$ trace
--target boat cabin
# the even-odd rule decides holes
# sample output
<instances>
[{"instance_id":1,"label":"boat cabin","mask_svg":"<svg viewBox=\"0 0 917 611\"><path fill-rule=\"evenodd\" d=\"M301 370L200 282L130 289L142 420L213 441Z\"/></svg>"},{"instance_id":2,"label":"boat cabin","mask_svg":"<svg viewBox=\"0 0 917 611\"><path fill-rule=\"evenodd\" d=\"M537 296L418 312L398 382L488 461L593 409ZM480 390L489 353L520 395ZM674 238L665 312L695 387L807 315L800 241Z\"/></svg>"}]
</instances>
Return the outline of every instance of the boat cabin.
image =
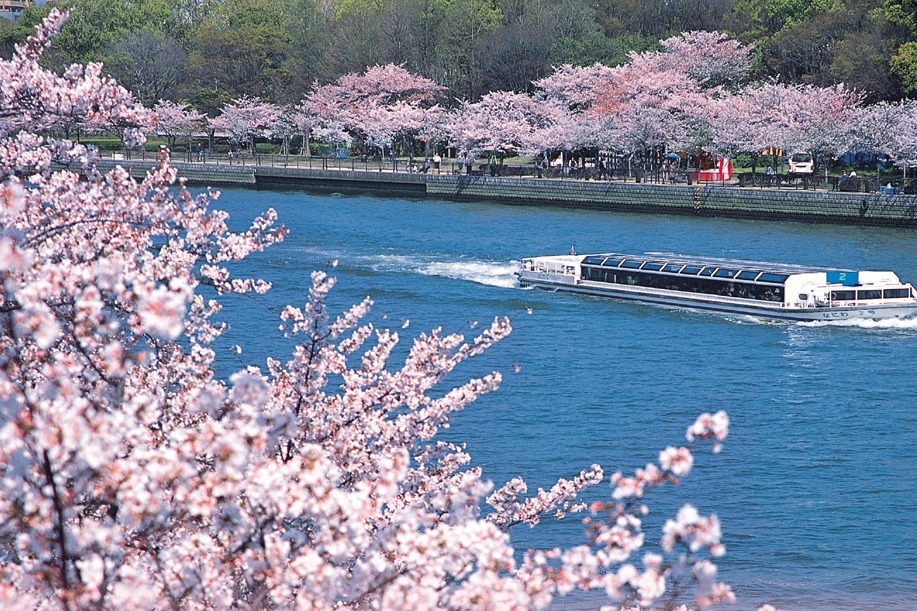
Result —
<instances>
[{"instance_id":1,"label":"boat cabin","mask_svg":"<svg viewBox=\"0 0 917 611\"><path fill-rule=\"evenodd\" d=\"M884 271L835 270L782 264L703 258L684 258L680 256L655 253L644 255L609 254L567 255L524 259L524 269L551 277L554 282L571 283L592 282L631 286L768 302L786 307L827 307L872 305L900 300L913 300L917 295L909 284L902 284L895 273Z\"/></svg>"}]
</instances>

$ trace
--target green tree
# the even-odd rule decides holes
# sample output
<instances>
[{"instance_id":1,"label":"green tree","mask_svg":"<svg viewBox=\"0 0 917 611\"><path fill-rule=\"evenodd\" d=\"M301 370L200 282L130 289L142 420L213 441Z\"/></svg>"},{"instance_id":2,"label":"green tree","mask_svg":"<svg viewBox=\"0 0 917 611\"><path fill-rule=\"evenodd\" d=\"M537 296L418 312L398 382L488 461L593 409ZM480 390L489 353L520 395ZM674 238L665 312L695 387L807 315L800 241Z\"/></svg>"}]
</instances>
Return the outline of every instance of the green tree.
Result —
<instances>
[{"instance_id":1,"label":"green tree","mask_svg":"<svg viewBox=\"0 0 917 611\"><path fill-rule=\"evenodd\" d=\"M326 52L327 64L326 79L330 80L347 73L363 71L369 66L387 63L381 52L381 19L383 3L378 0L344 0L337 9L331 24L333 37Z\"/></svg>"},{"instance_id":2,"label":"green tree","mask_svg":"<svg viewBox=\"0 0 917 611\"><path fill-rule=\"evenodd\" d=\"M794 26L807 23L817 16L829 13L843 13L848 9L842 0L735 0L729 16L728 25L732 31L742 33L741 38L747 41L754 40L758 41L765 40L778 33Z\"/></svg>"},{"instance_id":3,"label":"green tree","mask_svg":"<svg viewBox=\"0 0 917 611\"><path fill-rule=\"evenodd\" d=\"M594 0L595 20L609 38L624 35L634 35L640 37L648 37L657 41L685 31L702 30L721 30L725 19L729 16L735 0Z\"/></svg>"},{"instance_id":4,"label":"green tree","mask_svg":"<svg viewBox=\"0 0 917 611\"><path fill-rule=\"evenodd\" d=\"M776 34L758 43L761 53L761 65L766 75L775 76L789 82L803 82L817 84L826 84L831 80L828 70L833 60L836 46L845 36L851 28L851 15L845 11L830 11L815 16L810 19L788 24Z\"/></svg>"},{"instance_id":5,"label":"green tree","mask_svg":"<svg viewBox=\"0 0 917 611\"><path fill-rule=\"evenodd\" d=\"M284 27L287 44L286 56L281 70L288 80L286 101L294 102L299 100L315 80L324 80L327 70L327 51L331 45L332 35L330 28L331 21L330 16L321 6L317 0L292 0L284 4Z\"/></svg>"},{"instance_id":6,"label":"green tree","mask_svg":"<svg viewBox=\"0 0 917 611\"><path fill-rule=\"evenodd\" d=\"M448 5L447 0L401 0L382 5L380 17L380 52L388 62L404 65L413 72L435 79L441 78L442 70L440 59L437 55L437 45L443 34L444 28L444 19Z\"/></svg>"},{"instance_id":7,"label":"green tree","mask_svg":"<svg viewBox=\"0 0 917 611\"><path fill-rule=\"evenodd\" d=\"M129 33L141 30L156 31L166 31L174 28L174 0L61 0L54 5L61 10L72 10L70 17L51 47L51 64L58 66L68 65L75 62L83 63L101 60L107 47L123 40Z\"/></svg>"},{"instance_id":8,"label":"green tree","mask_svg":"<svg viewBox=\"0 0 917 611\"><path fill-rule=\"evenodd\" d=\"M874 28L850 33L837 43L832 61L827 70L832 82L841 82L866 94L866 101L871 103L882 100L897 99L902 93L900 82L889 67L893 48L891 44L892 39L883 36L880 29Z\"/></svg>"},{"instance_id":9,"label":"green tree","mask_svg":"<svg viewBox=\"0 0 917 611\"><path fill-rule=\"evenodd\" d=\"M216 5L206 17L197 32L188 57L188 73L198 91L223 91L233 98L247 95L260 98L283 99L286 86L284 67L289 40L284 24L284 14L282 5L271 0L237 0Z\"/></svg>"},{"instance_id":10,"label":"green tree","mask_svg":"<svg viewBox=\"0 0 917 611\"><path fill-rule=\"evenodd\" d=\"M179 87L183 84L186 72L187 55L176 40L159 31L139 30L128 34L120 41L107 48L103 60L110 73L116 78L119 83L129 89L145 106L152 108L159 99L177 99Z\"/></svg>"},{"instance_id":11,"label":"green tree","mask_svg":"<svg viewBox=\"0 0 917 611\"><path fill-rule=\"evenodd\" d=\"M500 26L502 14L499 8L490 0L452 0L447 6L444 17L443 33L437 48L437 54L443 73L445 84L467 99L474 100L484 93L481 65L482 44L485 40L488 33L492 32Z\"/></svg>"},{"instance_id":12,"label":"green tree","mask_svg":"<svg viewBox=\"0 0 917 611\"><path fill-rule=\"evenodd\" d=\"M531 89L531 82L551 74L554 65L568 63L580 65L594 63L602 53L604 36L595 21L592 8L581 0L565 0L559 3L548 0L505 0L501 6L504 14L502 27L489 33L482 46L481 63L483 83L487 90L527 91Z\"/></svg>"},{"instance_id":13,"label":"green tree","mask_svg":"<svg viewBox=\"0 0 917 611\"><path fill-rule=\"evenodd\" d=\"M890 60L890 66L892 73L901 79L904 92L910 95L917 95L917 42L907 42L900 46L897 52Z\"/></svg>"},{"instance_id":14,"label":"green tree","mask_svg":"<svg viewBox=\"0 0 917 611\"><path fill-rule=\"evenodd\" d=\"M890 22L906 27L910 31L912 35L917 35L917 0L886 0L884 8L886 16Z\"/></svg>"},{"instance_id":15,"label":"green tree","mask_svg":"<svg viewBox=\"0 0 917 611\"><path fill-rule=\"evenodd\" d=\"M0 19L0 57L9 59L12 55L15 45L23 43L29 35L33 33L36 26L48 15L50 8L46 5L39 5L33 4L25 9L17 20Z\"/></svg>"}]
</instances>

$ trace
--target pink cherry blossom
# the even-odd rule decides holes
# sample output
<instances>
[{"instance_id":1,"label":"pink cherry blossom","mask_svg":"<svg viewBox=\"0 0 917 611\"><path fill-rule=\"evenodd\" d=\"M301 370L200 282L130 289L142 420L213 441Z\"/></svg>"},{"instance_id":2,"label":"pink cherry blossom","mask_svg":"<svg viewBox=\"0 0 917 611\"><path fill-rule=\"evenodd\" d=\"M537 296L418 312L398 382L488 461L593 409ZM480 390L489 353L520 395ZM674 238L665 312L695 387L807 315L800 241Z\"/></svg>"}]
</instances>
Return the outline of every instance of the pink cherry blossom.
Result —
<instances>
[{"instance_id":1,"label":"pink cherry blossom","mask_svg":"<svg viewBox=\"0 0 917 611\"><path fill-rule=\"evenodd\" d=\"M157 131L169 139L169 146L173 146L178 137L190 137L195 133L204 129L206 125L206 117L203 113L190 109L186 104L178 104L165 100L160 100L153 109L157 120Z\"/></svg>"},{"instance_id":2,"label":"pink cherry blossom","mask_svg":"<svg viewBox=\"0 0 917 611\"><path fill-rule=\"evenodd\" d=\"M659 456L659 463L664 471L669 471L676 476L683 476L690 472L693 462L693 456L689 450L685 447L675 448L669 445Z\"/></svg>"},{"instance_id":3,"label":"pink cherry blossom","mask_svg":"<svg viewBox=\"0 0 917 611\"><path fill-rule=\"evenodd\" d=\"M247 141L253 146L255 137L272 135L272 129L277 122L281 114L280 108L273 104L263 102L250 97L244 96L224 106L219 117L210 119L210 124L213 129L227 133L237 145Z\"/></svg>"},{"instance_id":4,"label":"pink cherry blossom","mask_svg":"<svg viewBox=\"0 0 917 611\"><path fill-rule=\"evenodd\" d=\"M693 31L683 33L659 42L666 52L658 55L665 64L677 67L707 87L726 85L733 87L742 83L751 67L754 47L729 38L726 34L718 32Z\"/></svg>"},{"instance_id":5,"label":"pink cherry blossom","mask_svg":"<svg viewBox=\"0 0 917 611\"><path fill-rule=\"evenodd\" d=\"M457 412L501 385L500 371L452 383L461 366L508 336L512 323L499 316L467 337L438 328L410 337L372 323L370 298L336 314L327 303L335 279L314 271L305 303L284 307L277 317L294 345L289 352L221 378L216 373L221 301L271 287L264 279L235 277L227 265L281 241L287 232L269 209L240 234L228 231L226 214L213 208L218 192L188 192L166 156L138 182L119 166L103 174L85 154L85 176L52 166L53 160L84 154L65 142L50 142L28 130L46 123L28 118L0 137L0 388L0 603L10 607L225 609L229 608L542 609L572 589L599 589L621 605L674 606L676 599L727 600L732 591L714 581L715 569L709 559L722 553L719 521L685 507L662 531L662 554L644 553L642 572L628 561L644 547L645 498L654 488L674 482L699 444L661 453L662 470L651 463L628 478L616 473L609 500L592 503L582 543L565 549L529 550L518 560L512 545L512 526L583 509L583 491L604 479L598 464L529 496L521 478L495 490L460 444L445 442L438 436ZM104 99L41 68L41 53L63 17L55 13L13 60L0 60L5 111L10 117L40 109L22 88L55 89L73 108L95 99L93 112L139 130L152 118L115 86ZM724 439L729 420L721 413L702 416L688 432L697 441ZM238 120L240 139L267 122ZM237 103L239 118L259 103Z\"/></svg>"},{"instance_id":6,"label":"pink cherry blossom","mask_svg":"<svg viewBox=\"0 0 917 611\"><path fill-rule=\"evenodd\" d=\"M303 101L302 108L315 118L315 123L341 130L345 130L378 146L389 147L397 137L409 134L416 135L435 120L437 102L443 97L445 89L429 79L415 75L400 66L390 64L368 68L363 74L346 74L334 83L318 86L311 91Z\"/></svg>"}]
</instances>

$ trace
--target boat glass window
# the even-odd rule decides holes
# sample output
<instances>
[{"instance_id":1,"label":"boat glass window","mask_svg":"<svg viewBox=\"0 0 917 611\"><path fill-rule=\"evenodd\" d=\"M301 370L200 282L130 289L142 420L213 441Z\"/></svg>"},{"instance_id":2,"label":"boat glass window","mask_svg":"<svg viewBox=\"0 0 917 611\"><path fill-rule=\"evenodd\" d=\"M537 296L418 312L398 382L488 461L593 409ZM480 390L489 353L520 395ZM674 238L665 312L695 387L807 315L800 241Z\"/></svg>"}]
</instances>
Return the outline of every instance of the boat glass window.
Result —
<instances>
[{"instance_id":1,"label":"boat glass window","mask_svg":"<svg viewBox=\"0 0 917 611\"><path fill-rule=\"evenodd\" d=\"M746 280L755 280L760 272L755 271L744 270L739 272L737 279Z\"/></svg>"},{"instance_id":2,"label":"boat glass window","mask_svg":"<svg viewBox=\"0 0 917 611\"><path fill-rule=\"evenodd\" d=\"M855 299L855 291L851 290L844 290L842 291L831 291L830 296L832 300L837 301L851 301Z\"/></svg>"},{"instance_id":3,"label":"boat glass window","mask_svg":"<svg viewBox=\"0 0 917 611\"><path fill-rule=\"evenodd\" d=\"M605 257L597 256L587 256L583 261L584 264L600 265Z\"/></svg>"},{"instance_id":4,"label":"boat glass window","mask_svg":"<svg viewBox=\"0 0 917 611\"><path fill-rule=\"evenodd\" d=\"M732 278L736 275L736 270L720 268L715 272L714 276L719 277L728 278Z\"/></svg>"},{"instance_id":5,"label":"boat glass window","mask_svg":"<svg viewBox=\"0 0 917 611\"><path fill-rule=\"evenodd\" d=\"M663 271L674 273L678 273L678 271L682 269L683 265L679 264L670 263L665 265Z\"/></svg>"},{"instance_id":6,"label":"boat glass window","mask_svg":"<svg viewBox=\"0 0 917 611\"><path fill-rule=\"evenodd\" d=\"M625 260L621 266L621 267L625 268L636 269L640 268L643 262L642 260Z\"/></svg>"},{"instance_id":7,"label":"boat glass window","mask_svg":"<svg viewBox=\"0 0 917 611\"><path fill-rule=\"evenodd\" d=\"M658 262L647 262L642 269L646 270L657 271L662 269L663 264Z\"/></svg>"},{"instance_id":8,"label":"boat glass window","mask_svg":"<svg viewBox=\"0 0 917 611\"><path fill-rule=\"evenodd\" d=\"M873 300L882 298L882 290L861 290L857 292L857 300Z\"/></svg>"},{"instance_id":9,"label":"boat glass window","mask_svg":"<svg viewBox=\"0 0 917 611\"><path fill-rule=\"evenodd\" d=\"M790 275L786 274L771 273L765 272L758 277L758 281L762 282L777 283L784 283L789 276Z\"/></svg>"},{"instance_id":10,"label":"boat glass window","mask_svg":"<svg viewBox=\"0 0 917 611\"><path fill-rule=\"evenodd\" d=\"M746 282L727 280L688 274L669 275L643 270L616 270L589 266L584 269L584 278L591 281L647 287L658 289L726 296L743 299L771 301L783 301L783 288L778 286L769 286Z\"/></svg>"},{"instance_id":11,"label":"boat glass window","mask_svg":"<svg viewBox=\"0 0 917 611\"><path fill-rule=\"evenodd\" d=\"M702 267L692 266L685 266L681 273L686 274L697 275L701 271Z\"/></svg>"},{"instance_id":12,"label":"boat glass window","mask_svg":"<svg viewBox=\"0 0 917 611\"><path fill-rule=\"evenodd\" d=\"M607 258L602 265L605 267L618 267L623 260L624 259L618 258Z\"/></svg>"},{"instance_id":13,"label":"boat glass window","mask_svg":"<svg viewBox=\"0 0 917 611\"><path fill-rule=\"evenodd\" d=\"M701 270L699 275L704 276L712 276L716 269L717 268L711 267L706 267Z\"/></svg>"},{"instance_id":14,"label":"boat glass window","mask_svg":"<svg viewBox=\"0 0 917 611\"><path fill-rule=\"evenodd\" d=\"M888 299L895 298L906 298L910 297L910 293L909 289L905 288L898 289L884 289L884 297Z\"/></svg>"}]
</instances>

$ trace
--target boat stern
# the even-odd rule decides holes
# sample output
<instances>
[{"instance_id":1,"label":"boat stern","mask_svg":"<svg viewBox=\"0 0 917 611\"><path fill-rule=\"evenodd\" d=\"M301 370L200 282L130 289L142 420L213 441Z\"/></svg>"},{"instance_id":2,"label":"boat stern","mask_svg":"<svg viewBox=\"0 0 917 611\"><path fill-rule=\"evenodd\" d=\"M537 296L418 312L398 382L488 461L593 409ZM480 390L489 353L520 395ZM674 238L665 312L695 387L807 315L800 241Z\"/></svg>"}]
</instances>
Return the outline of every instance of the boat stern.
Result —
<instances>
[{"instance_id":1,"label":"boat stern","mask_svg":"<svg viewBox=\"0 0 917 611\"><path fill-rule=\"evenodd\" d=\"M547 256L522 259L521 267L517 274L521 286L535 286L572 285L580 282L582 255L559 255L555 256Z\"/></svg>"}]
</instances>

